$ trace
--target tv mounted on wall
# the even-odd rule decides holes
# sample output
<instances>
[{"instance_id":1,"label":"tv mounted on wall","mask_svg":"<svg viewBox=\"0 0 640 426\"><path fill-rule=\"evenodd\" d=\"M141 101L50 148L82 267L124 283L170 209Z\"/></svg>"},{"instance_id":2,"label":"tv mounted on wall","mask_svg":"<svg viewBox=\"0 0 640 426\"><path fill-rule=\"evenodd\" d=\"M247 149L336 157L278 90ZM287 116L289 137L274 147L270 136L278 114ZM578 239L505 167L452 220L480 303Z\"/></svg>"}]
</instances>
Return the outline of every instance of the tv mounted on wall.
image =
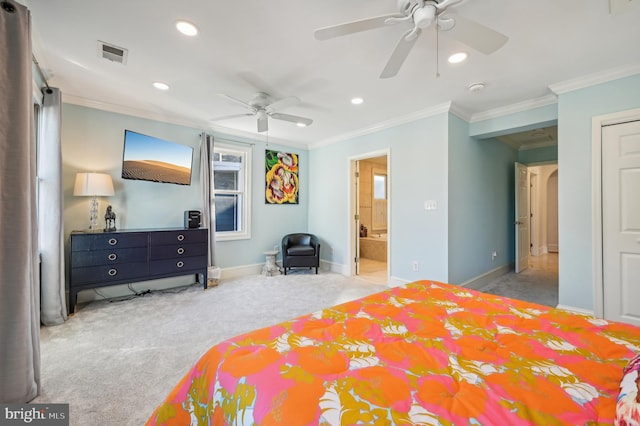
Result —
<instances>
[{"instance_id":1,"label":"tv mounted on wall","mask_svg":"<svg viewBox=\"0 0 640 426\"><path fill-rule=\"evenodd\" d=\"M122 178L126 179L139 180L186 185L190 185L191 179L193 148L135 132L125 129L122 172Z\"/></svg>"}]
</instances>

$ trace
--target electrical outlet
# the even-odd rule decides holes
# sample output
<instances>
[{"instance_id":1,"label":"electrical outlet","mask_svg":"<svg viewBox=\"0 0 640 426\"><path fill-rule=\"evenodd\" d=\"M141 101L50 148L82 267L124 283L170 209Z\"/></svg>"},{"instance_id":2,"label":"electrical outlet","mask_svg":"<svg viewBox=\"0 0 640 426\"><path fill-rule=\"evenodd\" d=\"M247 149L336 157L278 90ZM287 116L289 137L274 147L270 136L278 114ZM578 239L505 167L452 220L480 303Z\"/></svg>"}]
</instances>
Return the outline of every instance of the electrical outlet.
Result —
<instances>
[{"instance_id":1,"label":"electrical outlet","mask_svg":"<svg viewBox=\"0 0 640 426\"><path fill-rule=\"evenodd\" d=\"M413 261L412 264L412 269L414 272L418 272L419 270L419 262L417 261Z\"/></svg>"},{"instance_id":2,"label":"electrical outlet","mask_svg":"<svg viewBox=\"0 0 640 426\"><path fill-rule=\"evenodd\" d=\"M493 251L492 254L492 261L496 261L495 260L497 256L497 252L495 251Z\"/></svg>"}]
</instances>

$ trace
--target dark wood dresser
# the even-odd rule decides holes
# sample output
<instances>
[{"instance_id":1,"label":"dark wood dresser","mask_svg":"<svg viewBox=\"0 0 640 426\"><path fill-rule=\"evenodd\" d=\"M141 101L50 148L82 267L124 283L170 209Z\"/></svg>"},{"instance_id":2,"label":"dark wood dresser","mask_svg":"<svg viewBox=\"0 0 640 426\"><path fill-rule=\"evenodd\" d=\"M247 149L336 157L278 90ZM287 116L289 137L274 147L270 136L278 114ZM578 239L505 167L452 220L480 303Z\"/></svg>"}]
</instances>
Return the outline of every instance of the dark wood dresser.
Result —
<instances>
[{"instance_id":1,"label":"dark wood dresser","mask_svg":"<svg viewBox=\"0 0 640 426\"><path fill-rule=\"evenodd\" d=\"M207 271L208 229L153 229L107 232L72 231L70 238L69 313L74 312L78 292L82 290L155 279L191 274L196 274L196 281L207 287Z\"/></svg>"}]
</instances>

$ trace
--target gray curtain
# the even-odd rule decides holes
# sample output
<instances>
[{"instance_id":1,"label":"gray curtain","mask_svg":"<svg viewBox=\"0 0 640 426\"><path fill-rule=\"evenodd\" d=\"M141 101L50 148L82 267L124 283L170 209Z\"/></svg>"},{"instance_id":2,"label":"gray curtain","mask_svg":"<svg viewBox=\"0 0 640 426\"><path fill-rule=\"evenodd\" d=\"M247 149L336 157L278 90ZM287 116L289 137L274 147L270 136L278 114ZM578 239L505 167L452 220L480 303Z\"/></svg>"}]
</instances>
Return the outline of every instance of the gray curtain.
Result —
<instances>
[{"instance_id":1,"label":"gray curtain","mask_svg":"<svg viewBox=\"0 0 640 426\"><path fill-rule=\"evenodd\" d=\"M47 326L63 324L67 316L64 262L63 207L62 180L61 136L61 94L58 88L44 88L43 93L43 105L41 113L41 135L39 143L38 160L39 187L38 194L39 246L41 261L41 322Z\"/></svg>"},{"instance_id":2,"label":"gray curtain","mask_svg":"<svg viewBox=\"0 0 640 426\"><path fill-rule=\"evenodd\" d=\"M27 8L15 2L0 1L0 102L0 403L24 403L38 396L40 383L40 363L39 330L40 325L36 198L36 154L32 92L32 54L30 32L30 15Z\"/></svg>"},{"instance_id":3,"label":"gray curtain","mask_svg":"<svg viewBox=\"0 0 640 426\"><path fill-rule=\"evenodd\" d=\"M214 137L203 132L201 136L200 163L200 176L202 207L202 225L207 227L209 231L209 252L208 267L214 266L215 242L215 206L213 188L214 182L213 173Z\"/></svg>"}]
</instances>

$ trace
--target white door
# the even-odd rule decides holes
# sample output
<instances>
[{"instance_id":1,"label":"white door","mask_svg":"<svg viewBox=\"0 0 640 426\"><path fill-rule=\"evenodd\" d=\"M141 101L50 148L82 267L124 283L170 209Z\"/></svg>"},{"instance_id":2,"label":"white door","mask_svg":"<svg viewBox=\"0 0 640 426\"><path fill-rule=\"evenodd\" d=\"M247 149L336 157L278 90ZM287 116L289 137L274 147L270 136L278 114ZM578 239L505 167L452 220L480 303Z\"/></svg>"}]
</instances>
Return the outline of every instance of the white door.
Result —
<instances>
[{"instance_id":1,"label":"white door","mask_svg":"<svg viewBox=\"0 0 640 426\"><path fill-rule=\"evenodd\" d=\"M529 229L530 221L529 192L529 184L528 171L526 166L516 162L515 165L515 218L514 222L515 228L515 272L518 273L527 268L529 264L530 242L530 233Z\"/></svg>"},{"instance_id":2,"label":"white door","mask_svg":"<svg viewBox=\"0 0 640 426\"><path fill-rule=\"evenodd\" d=\"M602 127L602 187L603 295L604 318L629 323L640 326L640 120L614 125Z\"/></svg>"}]
</instances>

